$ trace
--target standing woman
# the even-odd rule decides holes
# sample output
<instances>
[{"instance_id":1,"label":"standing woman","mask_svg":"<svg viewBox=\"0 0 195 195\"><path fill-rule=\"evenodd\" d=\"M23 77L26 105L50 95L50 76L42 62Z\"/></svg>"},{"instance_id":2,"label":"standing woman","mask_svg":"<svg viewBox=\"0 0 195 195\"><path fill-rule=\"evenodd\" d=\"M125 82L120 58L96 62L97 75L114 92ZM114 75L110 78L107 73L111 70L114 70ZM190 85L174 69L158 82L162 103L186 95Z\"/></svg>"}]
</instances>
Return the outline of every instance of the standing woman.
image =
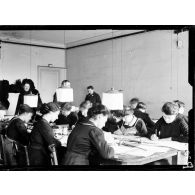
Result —
<instances>
[{"instance_id":1,"label":"standing woman","mask_svg":"<svg viewBox=\"0 0 195 195\"><path fill-rule=\"evenodd\" d=\"M114 156L114 152L113 148L109 146L105 140L102 128L105 124L107 120L109 114L107 108L103 105L99 104L99 105L93 107L88 110L88 114L89 120L85 122L78 122L73 130L69 136L67 144L67 150L63 164L68 165L86 165L93 164L94 162L99 164L99 157L102 157L106 159L113 158Z\"/></svg>"},{"instance_id":2,"label":"standing woman","mask_svg":"<svg viewBox=\"0 0 195 195\"><path fill-rule=\"evenodd\" d=\"M54 137L54 133L52 127L50 126L50 122L54 122L57 119L60 112L58 105L54 103L50 102L51 103L44 104L41 106L40 111L42 115L42 118L37 122L36 122L34 127L31 133L29 150L30 162L31 165L47 166L52 164L51 163L50 152L48 146L54 143L57 148L60 144L60 142L56 139Z\"/></svg>"},{"instance_id":3,"label":"standing woman","mask_svg":"<svg viewBox=\"0 0 195 195\"><path fill-rule=\"evenodd\" d=\"M22 90L19 95L17 104L15 114L18 114L19 106L24 103L24 95L35 94L33 95L38 95L38 101L37 108L41 108L39 107L43 104L42 103L39 92L36 88L35 90L34 82L30 79L23 79L22 84Z\"/></svg>"}]
</instances>

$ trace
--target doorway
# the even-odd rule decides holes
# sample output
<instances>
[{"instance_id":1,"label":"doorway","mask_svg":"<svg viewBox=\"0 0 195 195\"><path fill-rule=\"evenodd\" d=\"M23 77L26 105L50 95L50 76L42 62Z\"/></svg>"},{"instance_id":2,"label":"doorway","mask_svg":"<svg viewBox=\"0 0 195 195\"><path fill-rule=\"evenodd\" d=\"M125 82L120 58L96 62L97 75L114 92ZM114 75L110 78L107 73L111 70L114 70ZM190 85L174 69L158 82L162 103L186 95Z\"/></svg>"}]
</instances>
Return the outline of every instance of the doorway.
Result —
<instances>
[{"instance_id":1,"label":"doorway","mask_svg":"<svg viewBox=\"0 0 195 195\"><path fill-rule=\"evenodd\" d=\"M66 68L56 67L50 67L38 66L38 87L43 104L44 103L52 102L53 100L53 96L56 90L61 84L62 80L65 80L66 78Z\"/></svg>"}]
</instances>

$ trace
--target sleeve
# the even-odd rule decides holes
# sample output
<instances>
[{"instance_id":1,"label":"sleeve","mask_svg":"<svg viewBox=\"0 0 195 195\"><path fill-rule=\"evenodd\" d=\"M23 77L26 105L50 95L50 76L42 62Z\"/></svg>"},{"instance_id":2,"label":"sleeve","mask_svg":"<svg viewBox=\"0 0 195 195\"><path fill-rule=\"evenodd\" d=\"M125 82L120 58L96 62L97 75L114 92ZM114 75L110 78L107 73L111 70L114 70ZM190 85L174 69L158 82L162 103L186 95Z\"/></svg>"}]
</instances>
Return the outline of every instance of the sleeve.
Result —
<instances>
[{"instance_id":1,"label":"sleeve","mask_svg":"<svg viewBox=\"0 0 195 195\"><path fill-rule=\"evenodd\" d=\"M20 94L19 95L16 107L15 114L16 116L18 113L20 104L23 104L23 96L24 95Z\"/></svg>"},{"instance_id":2,"label":"sleeve","mask_svg":"<svg viewBox=\"0 0 195 195\"><path fill-rule=\"evenodd\" d=\"M24 145L28 145L30 137L30 135L27 131L27 129L24 123L25 122L20 121L16 121L15 125L17 129L18 133L19 131L20 136L20 140L22 140L22 144Z\"/></svg>"},{"instance_id":3,"label":"sleeve","mask_svg":"<svg viewBox=\"0 0 195 195\"><path fill-rule=\"evenodd\" d=\"M102 104L101 103L101 99L99 95L100 94L96 94L96 103Z\"/></svg>"},{"instance_id":4,"label":"sleeve","mask_svg":"<svg viewBox=\"0 0 195 195\"><path fill-rule=\"evenodd\" d=\"M147 114L146 113L146 118L147 124L149 128L153 128L155 124L151 119L149 115Z\"/></svg>"},{"instance_id":5,"label":"sleeve","mask_svg":"<svg viewBox=\"0 0 195 195\"><path fill-rule=\"evenodd\" d=\"M45 138L44 139L48 145L48 146L52 144L55 144L56 148L57 147L61 145L60 141L58 141L58 140L54 138L54 134L52 129L49 125L43 124L41 127L40 131L41 135Z\"/></svg>"},{"instance_id":6,"label":"sleeve","mask_svg":"<svg viewBox=\"0 0 195 195\"><path fill-rule=\"evenodd\" d=\"M172 137L173 142L174 141L183 142L188 142L188 136L189 128L187 123L186 123L184 119L183 118L180 122L179 126L180 130L180 136L174 137Z\"/></svg>"},{"instance_id":7,"label":"sleeve","mask_svg":"<svg viewBox=\"0 0 195 195\"><path fill-rule=\"evenodd\" d=\"M42 103L41 96L40 98L40 93L38 93L38 109L41 107Z\"/></svg>"},{"instance_id":8,"label":"sleeve","mask_svg":"<svg viewBox=\"0 0 195 195\"><path fill-rule=\"evenodd\" d=\"M143 120L142 119L138 119L136 126L137 131L138 131L140 136L146 136L148 133L146 126Z\"/></svg>"},{"instance_id":9,"label":"sleeve","mask_svg":"<svg viewBox=\"0 0 195 195\"><path fill-rule=\"evenodd\" d=\"M160 118L154 125L152 129L148 129L147 137L149 137L150 138L152 134L156 134L158 137L159 133L158 132L160 131L159 126L160 128L160 124L162 120L162 118Z\"/></svg>"},{"instance_id":10,"label":"sleeve","mask_svg":"<svg viewBox=\"0 0 195 195\"><path fill-rule=\"evenodd\" d=\"M53 96L53 102L56 103L57 102L57 98L56 91Z\"/></svg>"},{"instance_id":11,"label":"sleeve","mask_svg":"<svg viewBox=\"0 0 195 195\"><path fill-rule=\"evenodd\" d=\"M71 113L70 121L70 125L69 123L70 127L71 127L77 123L78 119L78 117L76 113Z\"/></svg>"},{"instance_id":12,"label":"sleeve","mask_svg":"<svg viewBox=\"0 0 195 195\"><path fill-rule=\"evenodd\" d=\"M85 101L90 100L88 95L87 96L86 94Z\"/></svg>"},{"instance_id":13,"label":"sleeve","mask_svg":"<svg viewBox=\"0 0 195 195\"><path fill-rule=\"evenodd\" d=\"M106 159L109 159L114 157L114 149L108 145L104 137L103 131L102 133L99 129L94 129L90 131L89 135L91 139L92 144L94 145L102 157Z\"/></svg>"}]
</instances>

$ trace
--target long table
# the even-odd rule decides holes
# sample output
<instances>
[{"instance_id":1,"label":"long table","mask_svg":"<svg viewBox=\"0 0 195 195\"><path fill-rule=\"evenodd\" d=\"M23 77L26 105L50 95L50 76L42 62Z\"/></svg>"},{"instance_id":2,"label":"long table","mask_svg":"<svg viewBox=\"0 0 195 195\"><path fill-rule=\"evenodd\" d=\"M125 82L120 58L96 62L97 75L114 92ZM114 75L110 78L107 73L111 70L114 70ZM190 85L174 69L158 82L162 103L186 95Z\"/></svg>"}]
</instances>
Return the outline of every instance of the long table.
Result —
<instances>
[{"instance_id":1,"label":"long table","mask_svg":"<svg viewBox=\"0 0 195 195\"><path fill-rule=\"evenodd\" d=\"M129 154L119 153L115 155L115 158L110 161L111 160L105 160L105 162L101 164L111 164L130 165L143 165L147 164L164 159L168 159L168 160L170 164L179 165L185 165L187 164L188 154L188 150L186 149L182 150L181 148L179 149L175 149L179 146L183 144L184 143L175 142L166 139L165 138L166 144L163 145L165 142L160 141L156 142L154 142L154 145L151 145L155 147L160 144L161 142L162 146L159 147L159 153L158 151L158 147L157 147L157 151L146 156L136 155L136 153L140 152L140 147L144 146L144 143L139 143L137 149L136 146L133 148L133 151L134 155ZM66 147L68 135L64 135L62 139L62 146ZM172 147L164 147L167 145L174 145L174 143L178 146L176 148ZM164 152L162 152L163 146L166 151ZM149 143L153 143L152 141L148 140ZM112 137L114 136L112 135L111 135ZM117 141L119 140L117 139L116 139Z\"/></svg>"}]
</instances>

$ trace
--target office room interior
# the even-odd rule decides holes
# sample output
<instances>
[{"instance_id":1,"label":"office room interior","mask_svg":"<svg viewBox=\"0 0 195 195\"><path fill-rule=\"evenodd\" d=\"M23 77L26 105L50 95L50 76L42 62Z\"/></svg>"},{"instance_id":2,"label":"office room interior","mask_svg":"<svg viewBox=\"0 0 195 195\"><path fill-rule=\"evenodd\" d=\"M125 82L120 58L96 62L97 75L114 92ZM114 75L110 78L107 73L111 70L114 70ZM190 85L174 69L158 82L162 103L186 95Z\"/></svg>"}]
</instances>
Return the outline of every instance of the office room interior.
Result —
<instances>
[{"instance_id":1,"label":"office room interior","mask_svg":"<svg viewBox=\"0 0 195 195\"><path fill-rule=\"evenodd\" d=\"M103 95L111 90L112 94L122 94L122 100L123 108L114 110L121 110L121 116L122 120L132 109L130 105L130 100L137 97L146 107L146 112L154 123L154 128L158 120L163 119L163 105L169 102L173 106L177 105L179 110L178 104L172 101L179 100L185 104L185 110L183 114L187 117L190 109L192 109L192 87L188 81L189 59L189 29L155 29L151 30L145 29L118 30L116 29L78 30L0 30L0 81L8 80L10 86L15 84L16 80L30 79L34 82L34 86L39 92L43 105L54 101L54 94L61 85L63 80L68 80L73 91L73 100L71 101L72 112L78 113L82 102L86 100L86 96L88 92L87 86L93 86L96 93L100 95L101 103L99 104L91 105L88 111L99 106L104 106L104 109L108 108L108 119L112 113L112 108L104 104ZM189 164L189 160L188 141L182 142L173 139L169 136L163 139L151 140L149 136L144 136L129 134L126 137L124 133L116 134L112 132L105 131L98 126L96 128L100 129L103 136L101 141L105 142L106 146L112 148L114 154L107 154L111 149L101 152L102 148L94 149L93 142L89 141L90 145L101 158L100 166L104 167L104 164L137 165L164 165L163 163L170 165L185 165ZM81 124L77 121L68 133L68 137L66 137L66 149L70 157L68 157L60 150L63 160L58 159L58 151L57 147L51 150L51 166L61 165L65 166L69 164L73 166L76 152L71 153L73 141L77 138L71 139L79 128ZM16 106L20 92L8 91L8 96L9 105L2 120L6 120L7 125L5 129L9 127L12 118L17 117L20 113L16 115ZM1 142L5 147L1 146L4 150L1 149L1 163L2 167L10 165L5 163L6 137L6 130L4 135L2 135ZM29 158L23 167L33 166L29 150ZM90 163L87 159L76 162L82 166L83 161L90 166ZM117 101L112 104L118 104L117 99L111 99L107 101ZM62 104L59 106L59 113L64 105ZM35 127L32 127L32 131L29 135L33 133ZM39 165L44 168L44 163ZM157 129L153 129L155 134ZM52 122L52 126L55 121L48 121ZM182 155L183 159L179 159ZM188 120L186 124L188 127Z\"/></svg>"}]
</instances>

